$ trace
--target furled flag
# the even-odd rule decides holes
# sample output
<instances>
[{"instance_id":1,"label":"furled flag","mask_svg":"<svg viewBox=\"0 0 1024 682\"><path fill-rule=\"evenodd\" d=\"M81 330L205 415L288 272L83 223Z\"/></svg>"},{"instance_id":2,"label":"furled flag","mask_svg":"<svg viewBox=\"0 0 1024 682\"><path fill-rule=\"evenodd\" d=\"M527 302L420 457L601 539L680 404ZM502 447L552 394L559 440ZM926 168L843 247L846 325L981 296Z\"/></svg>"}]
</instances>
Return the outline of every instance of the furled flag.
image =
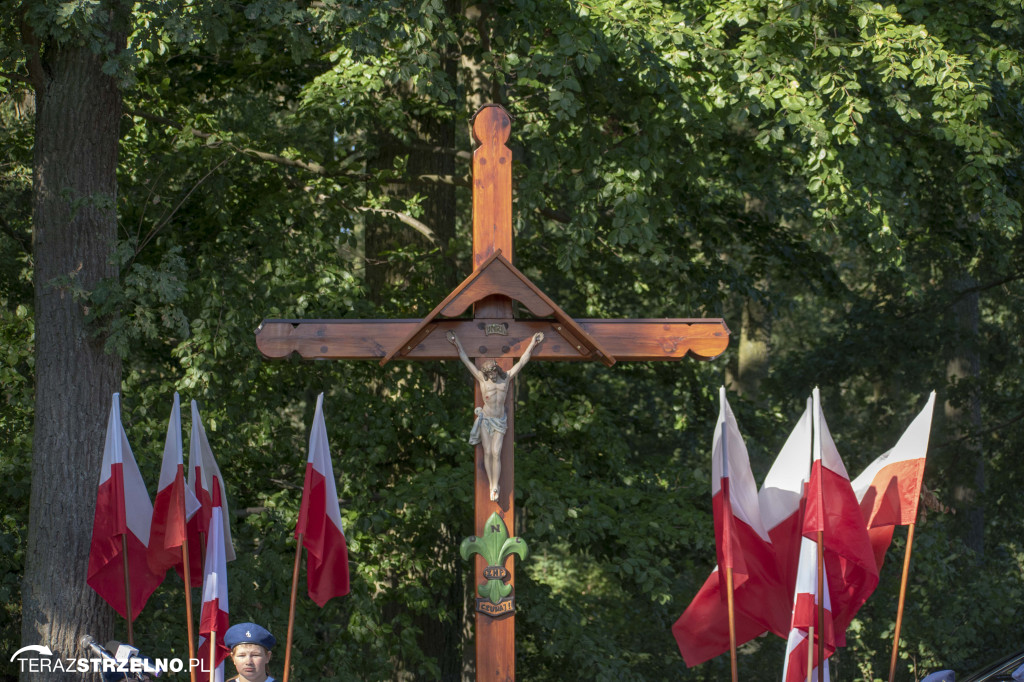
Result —
<instances>
[{"instance_id":1,"label":"furled flag","mask_svg":"<svg viewBox=\"0 0 1024 682\"><path fill-rule=\"evenodd\" d=\"M807 672L809 662L813 660L812 680L818 680L817 671L821 663L818 659L818 637L822 640L824 655L824 679L829 680L828 657L834 653L836 647L827 576L824 580L823 594L818 595L818 544L804 536L801 540L798 564L797 580L792 609L791 629L787 641L783 675L783 682L803 682L808 679ZM819 623L819 610L823 616ZM810 635L812 626L814 635Z\"/></svg>"},{"instance_id":2,"label":"furled flag","mask_svg":"<svg viewBox=\"0 0 1024 682\"><path fill-rule=\"evenodd\" d=\"M170 567L178 567L180 574L183 561L181 548L186 536L186 523L200 507L200 503L186 483L184 473L179 394L175 392L166 436L160 477L154 507L148 550L148 558L151 571L162 577Z\"/></svg>"},{"instance_id":3,"label":"furled flag","mask_svg":"<svg viewBox=\"0 0 1024 682\"><path fill-rule=\"evenodd\" d=\"M819 390L815 388L812 395L815 425L814 436L814 456L807 496L802 536L817 541L819 531L823 531L825 570L830 593L836 644L845 647L845 631L857 612L874 590L878 582L878 569L868 534L863 522L858 501L821 410Z\"/></svg>"},{"instance_id":4,"label":"furled flag","mask_svg":"<svg viewBox=\"0 0 1024 682\"><path fill-rule=\"evenodd\" d=\"M113 393L96 502L87 576L87 583L123 617L128 618L125 581L128 581L131 605L130 617L133 622L164 577L150 571L146 555L153 507L121 423L119 393Z\"/></svg>"},{"instance_id":5,"label":"furled flag","mask_svg":"<svg viewBox=\"0 0 1024 682\"><path fill-rule=\"evenodd\" d=\"M730 470L730 493L740 490L740 503L732 493L730 509L740 508L733 516L753 521L745 529L747 536L741 546L756 548L756 552L743 551L744 559L757 558L749 566L741 589L735 589L735 623L737 644L741 644L769 630L784 638L788 634L795 572L797 544L789 536L799 536L799 511L803 483L808 475L811 444L809 407L786 443L753 503L750 499L754 485L745 448L731 411L722 395L722 406L713 446L713 505L716 516L716 540L721 548L718 518L725 505L718 502L722 485L716 485L723 462ZM717 566L672 629L681 653L688 666L694 666L729 650L729 636L724 581ZM789 561L784 552L792 552L793 578L779 572Z\"/></svg>"},{"instance_id":6,"label":"furled flag","mask_svg":"<svg viewBox=\"0 0 1024 682\"><path fill-rule=\"evenodd\" d=\"M223 532L224 525L222 521L223 511L220 486L214 485L212 495L210 531L207 538L203 585L203 597L199 633L199 644L197 656L201 664L201 670L209 671L211 658L210 642L214 640L216 648L213 675L202 677L219 682L224 682L224 669L223 662L230 654L230 650L224 643L224 636L229 626L229 612L228 589L226 570L226 538Z\"/></svg>"},{"instance_id":7,"label":"furled flag","mask_svg":"<svg viewBox=\"0 0 1024 682\"><path fill-rule=\"evenodd\" d=\"M923 409L908 427L895 446L872 462L851 484L859 502L863 520L867 528L874 549L877 566L881 567L896 525L909 525L915 523L922 484L935 398L934 390Z\"/></svg>"},{"instance_id":8,"label":"furled flag","mask_svg":"<svg viewBox=\"0 0 1024 682\"><path fill-rule=\"evenodd\" d=\"M330 598L349 593L349 572L346 540L343 530L323 411L323 393L318 396L310 438L302 501L295 531L296 540L302 535L302 545L307 549L307 585L310 598L322 608Z\"/></svg>"},{"instance_id":9,"label":"furled flag","mask_svg":"<svg viewBox=\"0 0 1024 682\"><path fill-rule=\"evenodd\" d=\"M203 579L203 561L200 553L205 544L205 538L208 534L212 515L212 488L214 479L218 482L224 512L222 518L226 560L233 561L235 556L229 522L229 516L226 491L220 471L214 456L201 420L196 400L191 400L192 425L191 429L188 485L200 503L200 508L188 522L189 556L192 574L191 579L192 584L199 584Z\"/></svg>"}]
</instances>

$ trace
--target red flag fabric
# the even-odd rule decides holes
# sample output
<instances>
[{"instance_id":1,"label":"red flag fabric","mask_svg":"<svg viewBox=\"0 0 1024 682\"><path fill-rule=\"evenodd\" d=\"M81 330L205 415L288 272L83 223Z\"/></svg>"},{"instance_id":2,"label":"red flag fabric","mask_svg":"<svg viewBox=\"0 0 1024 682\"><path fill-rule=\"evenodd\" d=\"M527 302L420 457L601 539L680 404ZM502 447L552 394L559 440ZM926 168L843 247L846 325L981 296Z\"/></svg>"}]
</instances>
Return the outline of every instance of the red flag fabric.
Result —
<instances>
[{"instance_id":1,"label":"red flag fabric","mask_svg":"<svg viewBox=\"0 0 1024 682\"><path fill-rule=\"evenodd\" d=\"M863 521L868 530L875 554L876 564L880 569L891 540L894 526L912 524L916 521L936 393L932 391L925 406L902 435L895 446L872 462L851 484L859 502Z\"/></svg>"},{"instance_id":2,"label":"red flag fabric","mask_svg":"<svg viewBox=\"0 0 1024 682\"><path fill-rule=\"evenodd\" d=\"M302 501L295 531L296 540L302 534L302 543L307 551L307 587L310 598L322 608L330 598L349 594L349 572L346 540L344 535L323 411L323 393L318 396L310 438Z\"/></svg>"},{"instance_id":3,"label":"red flag fabric","mask_svg":"<svg viewBox=\"0 0 1024 682\"><path fill-rule=\"evenodd\" d=\"M218 682L222 682L224 678L224 669L223 662L230 654L230 650L224 643L223 638L229 627L229 610L228 587L226 569L226 539L223 533L221 488L215 475L212 488L211 518L210 531L207 538L203 585L203 599L199 632L199 644L197 655L201 663L201 670L205 670L198 679L212 679ZM215 642L216 649L213 676L209 671L211 656L211 641Z\"/></svg>"},{"instance_id":4,"label":"red flag fabric","mask_svg":"<svg viewBox=\"0 0 1024 682\"><path fill-rule=\"evenodd\" d=\"M720 413L712 447L712 500L718 564L721 574L727 568L732 568L734 589L738 589L750 578L750 574L774 573L774 553L762 520L758 503L757 490L750 467L747 450L725 393L725 387L720 387Z\"/></svg>"},{"instance_id":5,"label":"red flag fabric","mask_svg":"<svg viewBox=\"0 0 1024 682\"><path fill-rule=\"evenodd\" d=\"M220 471L211 449L200 415L196 401L191 400L191 426L188 486L200 504L200 508L188 522L189 554L192 584L199 584L204 578L201 550L204 546L212 515L212 492L213 480L217 480L224 512L222 516L222 532L225 539L225 555L227 561L234 561L235 555L229 522L229 516L226 491Z\"/></svg>"},{"instance_id":6,"label":"red flag fabric","mask_svg":"<svg viewBox=\"0 0 1024 682\"><path fill-rule=\"evenodd\" d=\"M162 581L163 576L153 573L149 568L146 555L146 548L149 541L152 512L152 504L121 423L119 393L113 393L96 502L87 576L87 583L122 617L128 617L125 582L128 578L131 598L131 621L135 620L149 598ZM124 575L126 560L128 576Z\"/></svg>"},{"instance_id":7,"label":"red flag fabric","mask_svg":"<svg viewBox=\"0 0 1024 682\"><path fill-rule=\"evenodd\" d=\"M158 575L164 576L168 568L176 567L181 575L183 562L181 548L185 539L187 520L196 513L200 504L186 483L184 473L179 394L175 392L166 436L160 477L156 494L148 550L148 559L151 570Z\"/></svg>"},{"instance_id":8,"label":"red flag fabric","mask_svg":"<svg viewBox=\"0 0 1024 682\"><path fill-rule=\"evenodd\" d=\"M808 663L813 660L812 679L817 680L817 671L821 664L818 658L818 638L822 639L825 658L824 679L829 680L828 658L836 649L835 634L830 603L827 574L824 580L824 593L818 594L818 543L803 536L799 554L797 579L792 610L791 627L787 642L782 682L804 682L807 678ZM819 600L823 608L823 618L819 623ZM810 627L814 627L814 638L810 637Z\"/></svg>"},{"instance_id":9,"label":"red flag fabric","mask_svg":"<svg viewBox=\"0 0 1024 682\"><path fill-rule=\"evenodd\" d=\"M801 422L809 428L806 438L802 438L800 425L790 438L769 475L774 488L756 493L746 448L723 389L719 392L721 407L712 447L712 487L717 551L719 563L672 629L681 653L688 666L694 666L729 650L727 598L723 566L733 566L736 637L739 645L769 630L783 636L788 632L793 580L784 580L779 571L778 548L773 545L776 525L795 534L802 482L800 474L792 481L795 470L792 461L803 439L802 477L806 479L810 448L809 412ZM772 528L764 515L766 503L772 509ZM797 492L790 496L775 486L794 487Z\"/></svg>"},{"instance_id":10,"label":"red flag fabric","mask_svg":"<svg viewBox=\"0 0 1024 682\"><path fill-rule=\"evenodd\" d=\"M814 452L803 526L803 537L816 541L818 531L824 532L824 562L830 593L836 641L839 646L845 646L845 631L857 612L874 590L878 582L878 569L869 537L861 516L860 507L844 465L826 424L820 404L820 395L816 387L812 394L815 423L814 436Z\"/></svg>"}]
</instances>

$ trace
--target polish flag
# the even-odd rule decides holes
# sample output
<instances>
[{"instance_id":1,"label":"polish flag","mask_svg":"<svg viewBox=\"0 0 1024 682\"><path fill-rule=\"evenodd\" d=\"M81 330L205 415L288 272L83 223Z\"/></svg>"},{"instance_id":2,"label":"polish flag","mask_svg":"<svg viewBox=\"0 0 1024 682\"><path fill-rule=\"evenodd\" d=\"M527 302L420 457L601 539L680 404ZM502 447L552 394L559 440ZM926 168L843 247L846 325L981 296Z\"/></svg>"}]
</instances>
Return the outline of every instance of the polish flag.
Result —
<instances>
[{"instance_id":1,"label":"polish flag","mask_svg":"<svg viewBox=\"0 0 1024 682\"><path fill-rule=\"evenodd\" d=\"M720 417L713 450L713 493L718 479L716 464L719 442L725 446L736 487L744 491L741 505L743 517L760 524L760 531L754 531L745 546L757 546L762 554L744 554L744 559L754 555L758 569L748 574L742 588L735 592L735 623L737 645L742 644L770 630L784 639L788 635L799 545L801 500L804 484L808 477L811 448L811 410L809 405L784 445L757 496L757 514L747 498L753 483L745 448L730 411ZM724 574L716 567L672 629L681 653L688 666L695 666L729 650L729 639ZM763 551L766 545L762 532L767 534L772 554L770 568L765 562ZM716 513L716 540L719 507L713 505ZM749 480L742 485L738 481L749 476ZM723 399L723 412L729 408Z\"/></svg>"},{"instance_id":2,"label":"polish flag","mask_svg":"<svg viewBox=\"0 0 1024 682\"><path fill-rule=\"evenodd\" d=\"M876 564L880 569L889 546L895 525L909 525L915 523L923 478L936 393L932 391L925 406L906 430L894 447L876 459L851 484L859 502L863 521L868 530L875 554Z\"/></svg>"},{"instance_id":3,"label":"polish flag","mask_svg":"<svg viewBox=\"0 0 1024 682\"><path fill-rule=\"evenodd\" d=\"M223 662L230 654L230 649L224 645L223 638L229 626L229 612L228 589L226 569L226 539L224 535L222 518L224 510L222 506L221 490L215 475L212 496L210 531L207 538L203 585L203 599L199 632L199 644L197 655L200 662L201 679L224 682L224 667ZM215 642L216 648L213 673L210 677L211 639Z\"/></svg>"},{"instance_id":4,"label":"polish flag","mask_svg":"<svg viewBox=\"0 0 1024 682\"><path fill-rule=\"evenodd\" d=\"M317 399L313 424L309 440L309 453L306 467L302 501L295 531L296 540L302 535L302 545L307 549L307 585L310 598L322 608L330 598L349 594L349 572L346 540L344 535L322 406L323 398L322 392Z\"/></svg>"},{"instance_id":5,"label":"polish flag","mask_svg":"<svg viewBox=\"0 0 1024 682\"><path fill-rule=\"evenodd\" d=\"M807 496L803 529L803 537L816 541L820 530L824 533L824 559L832 609L836 644L845 647L845 631L857 612L874 590L878 582L878 569L870 540L863 521L858 500L822 413L819 392L816 387L812 393L815 424L814 437L814 456Z\"/></svg>"},{"instance_id":6,"label":"polish flag","mask_svg":"<svg viewBox=\"0 0 1024 682\"><path fill-rule=\"evenodd\" d=\"M121 422L119 393L113 393L96 502L87 576L87 583L122 617L128 618L125 583L127 578L131 600L131 621L135 620L149 598L163 580L163 574L157 575L149 569L146 554L153 508Z\"/></svg>"},{"instance_id":7,"label":"polish flag","mask_svg":"<svg viewBox=\"0 0 1024 682\"><path fill-rule=\"evenodd\" d=\"M179 394L174 392L172 412L168 424L158 489L155 499L148 551L148 559L151 570L158 575L164 576L168 568L177 567L180 574L183 563L181 548L186 536L186 522L199 509L200 503L186 483L184 473Z\"/></svg>"},{"instance_id":8,"label":"polish flag","mask_svg":"<svg viewBox=\"0 0 1024 682\"><path fill-rule=\"evenodd\" d=\"M792 609L791 627L787 642L782 682L805 682L808 678L807 672L809 662L813 661L812 680L818 680L818 668L821 663L818 659L818 639L823 637L824 661L824 679L829 680L828 657L834 653L836 646L827 575L824 580L824 590L822 595L818 595L818 543L803 536L800 547L796 587ZM823 607L823 620L819 622L819 601ZM813 627L813 639L809 631Z\"/></svg>"},{"instance_id":9,"label":"polish flag","mask_svg":"<svg viewBox=\"0 0 1024 682\"><path fill-rule=\"evenodd\" d=\"M759 503L763 519L774 547L781 590L765 597L772 605L772 632L783 638L787 638L790 630L791 610L799 563L805 489L810 477L810 466L813 443L813 418L812 401L808 399L804 411L769 471L759 492Z\"/></svg>"},{"instance_id":10,"label":"polish flag","mask_svg":"<svg viewBox=\"0 0 1024 682\"><path fill-rule=\"evenodd\" d=\"M192 574L191 579L192 584L199 584L204 578L201 548L205 546L205 539L209 532L212 515L213 481L217 481L223 508L222 521L226 561L233 561L235 556L229 522L227 499L222 477L203 426L196 401L191 400L191 413L192 421L191 430L188 486L200 504L200 508L188 522L189 560Z\"/></svg>"},{"instance_id":11,"label":"polish flag","mask_svg":"<svg viewBox=\"0 0 1024 682\"><path fill-rule=\"evenodd\" d=\"M718 564L722 590L725 586L724 569L732 569L734 590L739 590L753 574L754 579L767 574L774 575L774 552L761 518L756 487L749 463L748 453L731 408L726 399L725 388L720 387L720 413L713 439L712 458L712 500Z\"/></svg>"}]
</instances>

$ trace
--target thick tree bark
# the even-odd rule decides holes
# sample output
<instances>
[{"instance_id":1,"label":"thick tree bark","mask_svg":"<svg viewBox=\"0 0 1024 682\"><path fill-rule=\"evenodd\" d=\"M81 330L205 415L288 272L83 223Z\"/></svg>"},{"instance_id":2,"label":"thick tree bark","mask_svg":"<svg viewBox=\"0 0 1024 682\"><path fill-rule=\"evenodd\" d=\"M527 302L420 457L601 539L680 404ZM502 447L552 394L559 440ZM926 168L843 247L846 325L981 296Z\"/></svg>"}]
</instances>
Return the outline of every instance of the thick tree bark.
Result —
<instances>
[{"instance_id":1,"label":"thick tree bark","mask_svg":"<svg viewBox=\"0 0 1024 682\"><path fill-rule=\"evenodd\" d=\"M34 154L35 356L36 392L30 515L22 607L22 644L44 644L62 658L81 656L77 642L86 633L103 642L113 636L114 613L86 583L93 514L111 396L120 387L121 359L103 352L103 343L86 323L85 303L74 295L74 289L90 291L100 279L116 274L109 259L116 236L116 172L122 97L115 81L101 72L102 58L81 46L50 46L36 68L36 129ZM22 673L22 680L84 680L83 673Z\"/></svg>"}]
</instances>

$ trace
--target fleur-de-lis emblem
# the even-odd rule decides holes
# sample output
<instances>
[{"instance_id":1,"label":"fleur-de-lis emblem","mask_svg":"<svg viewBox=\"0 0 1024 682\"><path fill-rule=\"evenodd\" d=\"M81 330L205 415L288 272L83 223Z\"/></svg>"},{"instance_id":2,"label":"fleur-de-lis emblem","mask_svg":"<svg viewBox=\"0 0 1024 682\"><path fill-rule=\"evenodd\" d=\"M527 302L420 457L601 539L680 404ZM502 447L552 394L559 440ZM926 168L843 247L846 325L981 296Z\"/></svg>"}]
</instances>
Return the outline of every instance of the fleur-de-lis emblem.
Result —
<instances>
[{"instance_id":1,"label":"fleur-de-lis emblem","mask_svg":"<svg viewBox=\"0 0 1024 682\"><path fill-rule=\"evenodd\" d=\"M480 554L488 564L482 574L488 580L478 585L478 593L496 606L512 592L512 586L504 582L508 576L508 572L504 567L505 560L512 554L517 554L521 560L526 558L528 554L527 544L519 537L509 537L506 525L499 515L495 512L487 520L483 537L470 536L461 542L460 552L464 560L468 560L473 553Z\"/></svg>"}]
</instances>

